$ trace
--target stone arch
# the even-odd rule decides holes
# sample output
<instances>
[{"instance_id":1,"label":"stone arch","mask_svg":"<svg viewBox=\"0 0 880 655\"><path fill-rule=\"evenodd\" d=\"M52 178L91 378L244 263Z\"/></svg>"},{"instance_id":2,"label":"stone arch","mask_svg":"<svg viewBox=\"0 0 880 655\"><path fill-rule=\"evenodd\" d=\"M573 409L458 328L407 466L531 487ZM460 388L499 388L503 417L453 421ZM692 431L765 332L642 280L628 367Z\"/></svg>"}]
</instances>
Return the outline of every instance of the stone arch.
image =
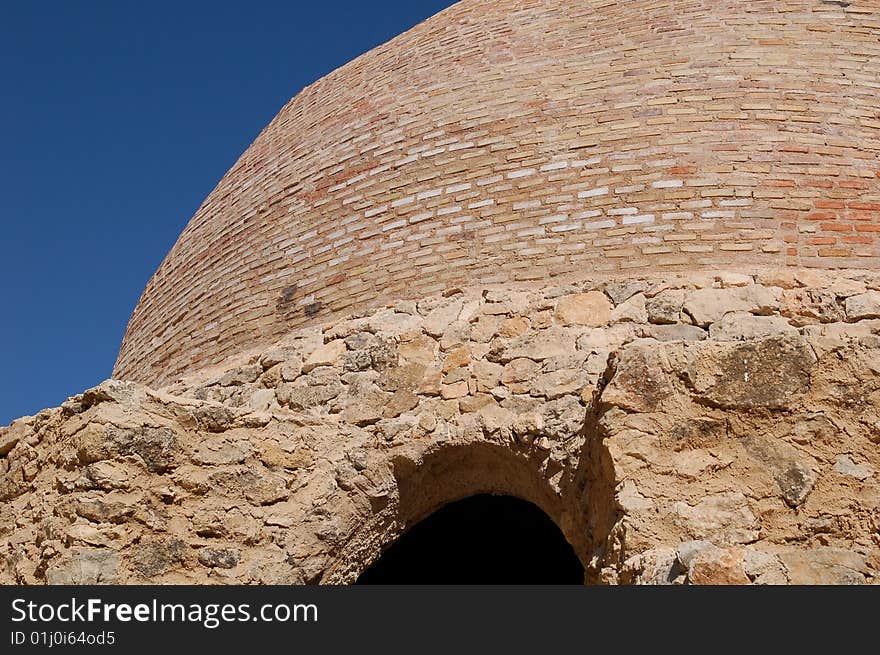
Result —
<instances>
[{"instance_id":1,"label":"stone arch","mask_svg":"<svg viewBox=\"0 0 880 655\"><path fill-rule=\"evenodd\" d=\"M528 584L579 585L584 583L585 571L582 562L555 522L542 510L532 503L509 495L493 494L477 494L445 505L409 529L396 540L358 578L355 584Z\"/></svg>"},{"instance_id":2,"label":"stone arch","mask_svg":"<svg viewBox=\"0 0 880 655\"><path fill-rule=\"evenodd\" d=\"M560 464L532 445L477 440L436 445L421 452L394 456L386 463L394 489L387 504L367 518L324 571L320 582L324 584L351 584L407 531L445 506L481 494L503 495L526 501L541 510L558 528L578 558L585 572L585 582L597 581L595 566L597 559L601 559L617 516L613 496L613 486L607 478L609 459L602 455L598 442L587 440L570 462Z\"/></svg>"}]
</instances>

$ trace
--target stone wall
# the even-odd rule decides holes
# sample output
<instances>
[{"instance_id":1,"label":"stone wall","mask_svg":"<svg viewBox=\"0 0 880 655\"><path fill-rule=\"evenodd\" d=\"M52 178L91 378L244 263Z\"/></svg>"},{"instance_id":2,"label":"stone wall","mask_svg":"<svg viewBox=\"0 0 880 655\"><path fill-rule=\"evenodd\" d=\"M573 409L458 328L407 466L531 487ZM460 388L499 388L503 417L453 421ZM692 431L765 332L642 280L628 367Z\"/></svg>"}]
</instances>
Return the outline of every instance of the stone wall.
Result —
<instances>
[{"instance_id":1,"label":"stone wall","mask_svg":"<svg viewBox=\"0 0 880 655\"><path fill-rule=\"evenodd\" d=\"M293 332L277 343L155 390L135 383L109 381L52 409L0 429L0 583L351 583L402 531L448 502L479 492L505 493L532 501L555 520L585 565L588 583L877 583L880 560L880 272L781 270L588 279L569 284L515 289L492 286L453 288L418 302L400 301L360 315Z\"/></svg>"},{"instance_id":2,"label":"stone wall","mask_svg":"<svg viewBox=\"0 0 880 655\"><path fill-rule=\"evenodd\" d=\"M393 299L429 297L454 284L539 280L585 272L659 271L752 265L877 268L880 251L880 11L875 1L631 0L466 0L314 83L288 103L205 201L147 287L128 328L113 376L156 385L257 344L269 344L296 327L320 323Z\"/></svg>"}]
</instances>

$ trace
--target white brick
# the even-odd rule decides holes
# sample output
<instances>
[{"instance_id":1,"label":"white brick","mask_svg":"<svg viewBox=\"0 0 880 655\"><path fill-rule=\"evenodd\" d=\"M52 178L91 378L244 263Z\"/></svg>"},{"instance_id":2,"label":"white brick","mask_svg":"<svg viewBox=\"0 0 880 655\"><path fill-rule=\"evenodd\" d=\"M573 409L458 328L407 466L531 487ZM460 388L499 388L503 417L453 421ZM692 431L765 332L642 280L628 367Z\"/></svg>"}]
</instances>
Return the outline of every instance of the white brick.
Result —
<instances>
[{"instance_id":1,"label":"white brick","mask_svg":"<svg viewBox=\"0 0 880 655\"><path fill-rule=\"evenodd\" d=\"M433 212L422 212L424 213L417 214L412 216L408 219L410 224L415 224L431 218L433 217Z\"/></svg>"},{"instance_id":2,"label":"white brick","mask_svg":"<svg viewBox=\"0 0 880 655\"><path fill-rule=\"evenodd\" d=\"M412 155L393 163L395 167L401 167L413 162L418 161L419 157L418 155Z\"/></svg>"},{"instance_id":3,"label":"white brick","mask_svg":"<svg viewBox=\"0 0 880 655\"><path fill-rule=\"evenodd\" d=\"M389 205L384 205L365 211L365 218L371 218L383 213L387 211Z\"/></svg>"},{"instance_id":4,"label":"white brick","mask_svg":"<svg viewBox=\"0 0 880 655\"><path fill-rule=\"evenodd\" d=\"M478 186L485 186L497 183L503 181L504 177L501 175L497 175L491 177L482 179L477 182Z\"/></svg>"},{"instance_id":5,"label":"white brick","mask_svg":"<svg viewBox=\"0 0 880 655\"><path fill-rule=\"evenodd\" d=\"M415 196L407 196L409 197L399 199L392 202L391 205L392 208L395 208L411 204L415 201Z\"/></svg>"},{"instance_id":6,"label":"white brick","mask_svg":"<svg viewBox=\"0 0 880 655\"><path fill-rule=\"evenodd\" d=\"M564 161L555 162L543 165L539 168L543 172L547 172L565 169L569 166L568 162Z\"/></svg>"},{"instance_id":7,"label":"white brick","mask_svg":"<svg viewBox=\"0 0 880 655\"><path fill-rule=\"evenodd\" d=\"M610 192L608 187L599 187L591 190L579 192L577 197L582 199L585 198L601 196L606 195Z\"/></svg>"},{"instance_id":8,"label":"white brick","mask_svg":"<svg viewBox=\"0 0 880 655\"><path fill-rule=\"evenodd\" d=\"M644 215L632 216L625 216L622 221L624 225L633 225L653 223L656 217L652 214L642 214Z\"/></svg>"},{"instance_id":9,"label":"white brick","mask_svg":"<svg viewBox=\"0 0 880 655\"><path fill-rule=\"evenodd\" d=\"M402 227L408 224L406 220L398 220L385 225L380 229L384 232L394 229Z\"/></svg>"},{"instance_id":10,"label":"white brick","mask_svg":"<svg viewBox=\"0 0 880 655\"><path fill-rule=\"evenodd\" d=\"M602 210L589 210L581 212L572 214L572 218L578 220L583 219L594 218L602 215Z\"/></svg>"},{"instance_id":11,"label":"white brick","mask_svg":"<svg viewBox=\"0 0 880 655\"><path fill-rule=\"evenodd\" d=\"M616 223L611 220L604 220L585 224L583 226L585 230L594 230L606 228L611 228L615 227Z\"/></svg>"},{"instance_id":12,"label":"white brick","mask_svg":"<svg viewBox=\"0 0 880 655\"><path fill-rule=\"evenodd\" d=\"M575 230L580 229L582 223L578 222L574 222L554 226L550 228L551 232L558 233L571 231Z\"/></svg>"},{"instance_id":13,"label":"white brick","mask_svg":"<svg viewBox=\"0 0 880 655\"><path fill-rule=\"evenodd\" d=\"M558 214L541 218L538 224L542 225L550 223L558 223L566 221L568 218L568 214Z\"/></svg>"}]
</instances>

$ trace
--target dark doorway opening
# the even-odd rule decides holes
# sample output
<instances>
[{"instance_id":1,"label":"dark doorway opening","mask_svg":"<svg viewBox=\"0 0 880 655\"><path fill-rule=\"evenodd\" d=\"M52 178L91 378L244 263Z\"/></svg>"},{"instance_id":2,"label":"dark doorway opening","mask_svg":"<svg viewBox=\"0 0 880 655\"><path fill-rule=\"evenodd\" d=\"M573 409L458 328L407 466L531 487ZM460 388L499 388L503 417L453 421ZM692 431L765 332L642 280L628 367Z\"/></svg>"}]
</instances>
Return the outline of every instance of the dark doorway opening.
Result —
<instances>
[{"instance_id":1,"label":"dark doorway opening","mask_svg":"<svg viewBox=\"0 0 880 655\"><path fill-rule=\"evenodd\" d=\"M471 497L446 505L402 535L373 565L362 573L356 584L583 584L584 571L580 561L558 527L543 511L533 504L513 497L483 494Z\"/></svg>"}]
</instances>

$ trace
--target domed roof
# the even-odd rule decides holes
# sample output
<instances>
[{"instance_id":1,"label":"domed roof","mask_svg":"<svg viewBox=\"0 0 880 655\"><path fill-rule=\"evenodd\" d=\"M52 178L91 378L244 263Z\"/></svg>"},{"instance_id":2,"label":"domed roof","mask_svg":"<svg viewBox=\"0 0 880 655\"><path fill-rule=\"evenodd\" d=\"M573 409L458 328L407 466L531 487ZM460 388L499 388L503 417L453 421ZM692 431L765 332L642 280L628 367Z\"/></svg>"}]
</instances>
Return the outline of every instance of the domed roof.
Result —
<instances>
[{"instance_id":1,"label":"domed roof","mask_svg":"<svg viewBox=\"0 0 880 655\"><path fill-rule=\"evenodd\" d=\"M587 272L764 265L876 268L880 259L880 8L876 2L696 0L465 0L339 69L302 91L281 110L200 207L146 288L130 322L113 376L160 385L181 372L216 363L232 354L275 339L297 327L395 299L425 297L452 285L530 280Z\"/></svg>"}]
</instances>

